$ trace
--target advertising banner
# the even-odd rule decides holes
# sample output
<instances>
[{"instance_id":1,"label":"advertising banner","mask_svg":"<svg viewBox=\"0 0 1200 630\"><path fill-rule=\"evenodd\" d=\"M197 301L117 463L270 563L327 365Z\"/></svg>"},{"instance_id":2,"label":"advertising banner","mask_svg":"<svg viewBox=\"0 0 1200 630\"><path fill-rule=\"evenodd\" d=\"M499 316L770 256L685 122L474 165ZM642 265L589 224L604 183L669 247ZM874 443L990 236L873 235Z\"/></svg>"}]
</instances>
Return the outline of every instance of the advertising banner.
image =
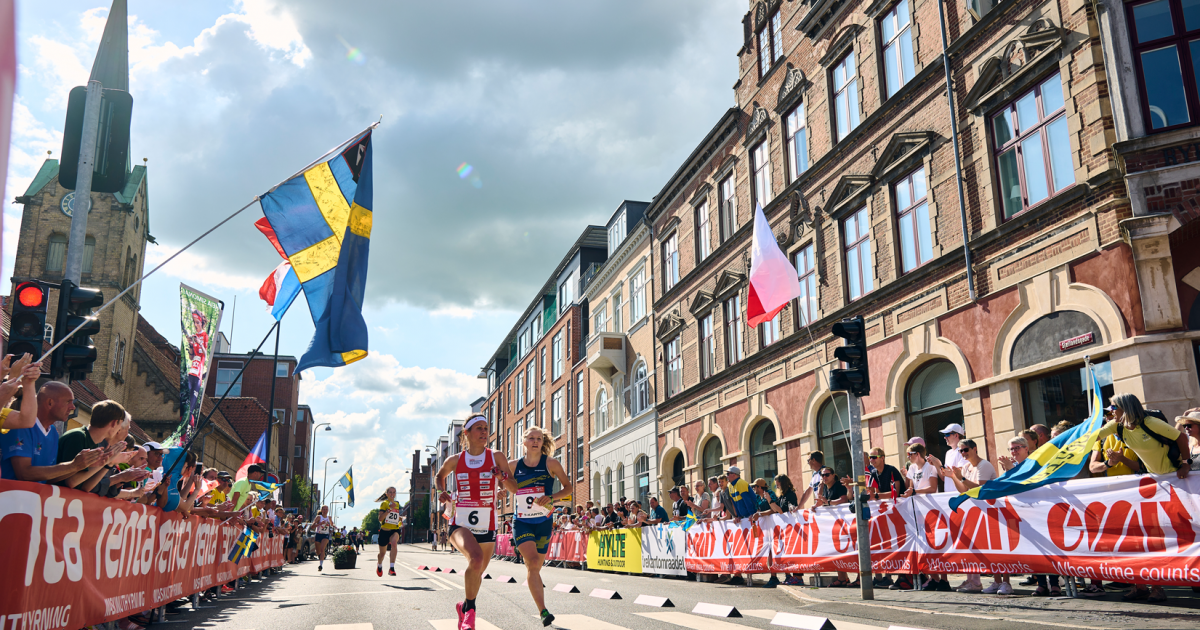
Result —
<instances>
[{"instance_id":1,"label":"advertising banner","mask_svg":"<svg viewBox=\"0 0 1200 630\"><path fill-rule=\"evenodd\" d=\"M514 557L516 554L515 550L512 544L512 534L497 534L496 539L495 554L504 557Z\"/></svg>"},{"instance_id":2,"label":"advertising banner","mask_svg":"<svg viewBox=\"0 0 1200 630\"><path fill-rule=\"evenodd\" d=\"M773 523L764 518L753 524L749 519L742 519L737 523L730 521L702 522L692 526L686 534L687 546L685 566L688 571L703 573L767 573L770 562L770 541L763 529L769 532Z\"/></svg>"},{"instance_id":3,"label":"advertising banner","mask_svg":"<svg viewBox=\"0 0 1200 630\"><path fill-rule=\"evenodd\" d=\"M189 519L154 507L98 497L92 494L48 485L4 480L0 482L0 537L10 543L0 547L0 566L7 568L0 577L0 618L21 621L20 627L76 628L123 618L255 572L283 565L283 537L262 538L258 549L238 565L227 560L229 553L244 528L194 516Z\"/></svg>"},{"instance_id":4,"label":"advertising banner","mask_svg":"<svg viewBox=\"0 0 1200 630\"><path fill-rule=\"evenodd\" d=\"M652 574L685 576L687 572L685 565L686 537L682 528L677 526L659 525L641 527L642 573Z\"/></svg>"},{"instance_id":5,"label":"advertising banner","mask_svg":"<svg viewBox=\"0 0 1200 630\"><path fill-rule=\"evenodd\" d=\"M188 286L180 284L182 341L181 345L180 424L174 435L167 442L168 447L178 445L194 427L199 418L207 376L211 365L211 357L222 315L223 305L221 301ZM217 392L218 397L225 392Z\"/></svg>"},{"instance_id":6,"label":"advertising banner","mask_svg":"<svg viewBox=\"0 0 1200 630\"><path fill-rule=\"evenodd\" d=\"M628 573L642 573L641 528L623 528L619 529L593 531L588 535L587 550L587 564L589 569Z\"/></svg>"},{"instance_id":7,"label":"advertising banner","mask_svg":"<svg viewBox=\"0 0 1200 630\"><path fill-rule=\"evenodd\" d=\"M550 544L546 558L547 561L562 561L580 563L585 562L587 558L586 552L587 540L584 532L577 530L566 531L560 530L553 533L550 540Z\"/></svg>"}]
</instances>

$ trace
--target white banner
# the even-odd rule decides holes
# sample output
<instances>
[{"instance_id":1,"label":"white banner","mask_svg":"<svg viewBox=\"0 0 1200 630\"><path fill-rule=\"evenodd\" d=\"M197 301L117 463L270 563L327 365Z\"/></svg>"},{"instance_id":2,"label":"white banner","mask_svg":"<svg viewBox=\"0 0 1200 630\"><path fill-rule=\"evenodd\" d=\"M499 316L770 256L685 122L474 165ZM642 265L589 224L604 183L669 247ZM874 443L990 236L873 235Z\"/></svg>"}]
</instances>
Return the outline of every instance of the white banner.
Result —
<instances>
[{"instance_id":1,"label":"white banner","mask_svg":"<svg viewBox=\"0 0 1200 630\"><path fill-rule=\"evenodd\" d=\"M641 527L642 551L642 572L648 574L673 575L682 576L686 575L685 560L686 537L681 527L661 524Z\"/></svg>"}]
</instances>

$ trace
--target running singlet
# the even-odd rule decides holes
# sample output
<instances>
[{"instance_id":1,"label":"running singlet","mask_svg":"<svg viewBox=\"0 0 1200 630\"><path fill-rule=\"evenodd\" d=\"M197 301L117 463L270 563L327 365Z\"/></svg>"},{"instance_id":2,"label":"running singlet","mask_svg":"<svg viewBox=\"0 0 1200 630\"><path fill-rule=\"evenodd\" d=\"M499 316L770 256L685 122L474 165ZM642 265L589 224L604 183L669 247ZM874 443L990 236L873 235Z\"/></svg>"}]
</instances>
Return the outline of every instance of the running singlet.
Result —
<instances>
[{"instance_id":1,"label":"running singlet","mask_svg":"<svg viewBox=\"0 0 1200 630\"><path fill-rule=\"evenodd\" d=\"M389 502L385 500L380 504L379 512L385 516L381 528L383 530L394 531L399 529L401 521L400 505L398 501Z\"/></svg>"},{"instance_id":2,"label":"running singlet","mask_svg":"<svg viewBox=\"0 0 1200 630\"><path fill-rule=\"evenodd\" d=\"M492 471L495 466L492 450L488 448L482 455L474 457L465 451L460 454L454 471L455 509L452 521L453 525L465 528L475 534L483 535L496 530L494 513L495 491L495 482Z\"/></svg>"},{"instance_id":3,"label":"running singlet","mask_svg":"<svg viewBox=\"0 0 1200 630\"><path fill-rule=\"evenodd\" d=\"M314 520L313 527L314 533L322 535L328 535L330 530L330 520L319 516Z\"/></svg>"},{"instance_id":4,"label":"running singlet","mask_svg":"<svg viewBox=\"0 0 1200 630\"><path fill-rule=\"evenodd\" d=\"M553 493L554 478L549 472L547 466L547 456L543 454L536 466L531 467L526 465L524 457L518 460L514 473L514 480L518 488L516 494L516 518L524 523L537 524L546 522L549 518L550 508L538 505L535 500Z\"/></svg>"}]
</instances>

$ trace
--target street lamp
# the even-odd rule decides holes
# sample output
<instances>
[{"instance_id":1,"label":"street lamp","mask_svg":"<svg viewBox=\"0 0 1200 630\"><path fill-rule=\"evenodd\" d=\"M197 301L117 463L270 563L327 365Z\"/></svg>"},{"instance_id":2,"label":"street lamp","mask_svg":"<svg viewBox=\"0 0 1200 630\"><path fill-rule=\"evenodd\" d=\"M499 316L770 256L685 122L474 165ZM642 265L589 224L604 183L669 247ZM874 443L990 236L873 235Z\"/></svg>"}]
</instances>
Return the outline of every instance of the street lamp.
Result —
<instances>
[{"instance_id":1,"label":"street lamp","mask_svg":"<svg viewBox=\"0 0 1200 630\"><path fill-rule=\"evenodd\" d=\"M337 463L337 459L333 457L325 458L324 470L324 474L322 488L322 492L324 496L327 492L327 468L328 464L331 460L335 463Z\"/></svg>"},{"instance_id":2,"label":"street lamp","mask_svg":"<svg viewBox=\"0 0 1200 630\"><path fill-rule=\"evenodd\" d=\"M345 506L347 502L343 501L330 502L330 504L334 510L333 520L336 526L337 518L337 506L340 505Z\"/></svg>"},{"instance_id":3,"label":"street lamp","mask_svg":"<svg viewBox=\"0 0 1200 630\"><path fill-rule=\"evenodd\" d=\"M322 423L320 424L314 425L312 432L312 438L309 443L310 457L309 475L310 483L310 490L308 504L309 519L312 517L312 509L311 474L315 465L315 447L316 431L319 427L324 426L326 431L331 431L332 429L329 423Z\"/></svg>"}]
</instances>

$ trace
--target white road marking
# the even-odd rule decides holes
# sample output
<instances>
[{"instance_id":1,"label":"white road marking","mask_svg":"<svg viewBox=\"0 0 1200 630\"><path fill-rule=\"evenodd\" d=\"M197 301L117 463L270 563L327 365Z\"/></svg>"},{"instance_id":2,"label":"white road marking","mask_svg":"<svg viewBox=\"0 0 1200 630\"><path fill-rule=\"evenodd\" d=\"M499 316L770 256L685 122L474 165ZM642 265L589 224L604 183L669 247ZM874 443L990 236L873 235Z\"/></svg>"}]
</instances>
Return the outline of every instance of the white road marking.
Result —
<instances>
[{"instance_id":1,"label":"white road marking","mask_svg":"<svg viewBox=\"0 0 1200 630\"><path fill-rule=\"evenodd\" d=\"M370 623L358 623L356 624L322 625L315 626L314 630L373 630L373 625Z\"/></svg>"},{"instance_id":2,"label":"white road marking","mask_svg":"<svg viewBox=\"0 0 1200 630\"><path fill-rule=\"evenodd\" d=\"M429 623L433 626L435 630L458 630L458 619L444 619L442 620L430 620ZM477 618L476 623L475 630L501 630L485 620Z\"/></svg>"},{"instance_id":3,"label":"white road marking","mask_svg":"<svg viewBox=\"0 0 1200 630\"><path fill-rule=\"evenodd\" d=\"M708 618L681 612L655 612L653 613L634 613L636 615L696 630L745 630L745 626L715 619Z\"/></svg>"},{"instance_id":4,"label":"white road marking","mask_svg":"<svg viewBox=\"0 0 1200 630\"><path fill-rule=\"evenodd\" d=\"M626 627L619 626L584 615L571 614L567 615L556 615L552 626L566 630L628 630Z\"/></svg>"},{"instance_id":5,"label":"white road marking","mask_svg":"<svg viewBox=\"0 0 1200 630\"><path fill-rule=\"evenodd\" d=\"M400 563L403 568L413 573L421 578L428 578L431 582L433 584L445 590L450 590L455 586L453 585L439 580L431 574L423 573L416 570L404 563Z\"/></svg>"},{"instance_id":6,"label":"white road marking","mask_svg":"<svg viewBox=\"0 0 1200 630\"><path fill-rule=\"evenodd\" d=\"M301 594L273 597L268 601L272 603L286 602L293 599L313 597L345 596L348 595L368 595L390 593L394 593L394 591L388 590L377 591L330 593ZM231 601L250 600L256 598L248 597L223 597L218 601ZM155 622L159 624L164 622Z\"/></svg>"}]
</instances>

